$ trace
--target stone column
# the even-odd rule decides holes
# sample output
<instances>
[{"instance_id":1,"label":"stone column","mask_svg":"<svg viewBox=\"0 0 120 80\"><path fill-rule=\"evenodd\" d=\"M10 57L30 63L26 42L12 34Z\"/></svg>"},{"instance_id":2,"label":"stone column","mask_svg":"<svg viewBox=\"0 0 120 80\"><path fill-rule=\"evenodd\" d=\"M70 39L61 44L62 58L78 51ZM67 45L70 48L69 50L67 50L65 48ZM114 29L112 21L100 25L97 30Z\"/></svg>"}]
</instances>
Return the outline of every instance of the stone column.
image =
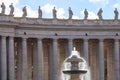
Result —
<instances>
[{"instance_id":1,"label":"stone column","mask_svg":"<svg viewBox=\"0 0 120 80\"><path fill-rule=\"evenodd\" d=\"M36 42L33 42L33 46L32 44L33 48L32 46L33 50L32 52L33 58L32 56L33 60L32 58L32 64L30 64L33 65L32 71L34 71L30 74L33 74L31 76L33 76L33 80L37 80L41 78L37 78L39 77L39 70L40 72L39 68L40 70L39 65L40 60L39 59L38 61L39 57L42 57L37 55L39 55L38 50L38 48ZM31 78L32 77L30 77L30 78ZM30 66L30 65L29 65L29 66Z\"/></svg>"},{"instance_id":2,"label":"stone column","mask_svg":"<svg viewBox=\"0 0 120 80\"><path fill-rule=\"evenodd\" d=\"M6 58L7 60L6 47L6 38L7 37L3 36L1 38L1 80L7 80L7 61Z\"/></svg>"},{"instance_id":3,"label":"stone column","mask_svg":"<svg viewBox=\"0 0 120 80\"><path fill-rule=\"evenodd\" d=\"M99 42L99 80L104 80L104 46L103 39L100 39Z\"/></svg>"},{"instance_id":4,"label":"stone column","mask_svg":"<svg viewBox=\"0 0 120 80\"><path fill-rule=\"evenodd\" d=\"M22 80L27 80L28 76L28 72L27 74L28 71L27 68L27 39L26 38L22 38Z\"/></svg>"},{"instance_id":5,"label":"stone column","mask_svg":"<svg viewBox=\"0 0 120 80\"><path fill-rule=\"evenodd\" d=\"M73 49L73 39L68 39L68 51L66 55L66 57L69 57L70 56Z\"/></svg>"},{"instance_id":6,"label":"stone column","mask_svg":"<svg viewBox=\"0 0 120 80\"><path fill-rule=\"evenodd\" d=\"M53 39L53 80L58 80L58 46L57 39Z\"/></svg>"},{"instance_id":7,"label":"stone column","mask_svg":"<svg viewBox=\"0 0 120 80\"><path fill-rule=\"evenodd\" d=\"M89 60L88 56L89 58L88 53L88 39L84 39L83 45L83 49L84 57L87 63L89 63L89 61L88 58Z\"/></svg>"},{"instance_id":8,"label":"stone column","mask_svg":"<svg viewBox=\"0 0 120 80\"><path fill-rule=\"evenodd\" d=\"M14 68L15 70L14 59L14 38L13 37L9 37L9 51L8 53L9 57L8 58L9 62L9 66L8 64L9 68L9 80L14 80L15 78L15 72Z\"/></svg>"},{"instance_id":9,"label":"stone column","mask_svg":"<svg viewBox=\"0 0 120 80\"><path fill-rule=\"evenodd\" d=\"M17 70L15 74L16 74L16 80L22 80L22 43L21 45L22 42L23 41L19 40L17 42L16 52L14 53L18 55L16 57L17 61L16 65L17 69L15 70Z\"/></svg>"},{"instance_id":10,"label":"stone column","mask_svg":"<svg viewBox=\"0 0 120 80\"><path fill-rule=\"evenodd\" d=\"M38 39L37 44L38 56L38 73L37 77L39 77L36 79L41 80L42 80L42 39Z\"/></svg>"},{"instance_id":11,"label":"stone column","mask_svg":"<svg viewBox=\"0 0 120 80\"><path fill-rule=\"evenodd\" d=\"M113 80L120 80L119 77L120 73L119 75L119 39L115 39L114 42L114 72L115 76L114 74L115 79Z\"/></svg>"}]
</instances>

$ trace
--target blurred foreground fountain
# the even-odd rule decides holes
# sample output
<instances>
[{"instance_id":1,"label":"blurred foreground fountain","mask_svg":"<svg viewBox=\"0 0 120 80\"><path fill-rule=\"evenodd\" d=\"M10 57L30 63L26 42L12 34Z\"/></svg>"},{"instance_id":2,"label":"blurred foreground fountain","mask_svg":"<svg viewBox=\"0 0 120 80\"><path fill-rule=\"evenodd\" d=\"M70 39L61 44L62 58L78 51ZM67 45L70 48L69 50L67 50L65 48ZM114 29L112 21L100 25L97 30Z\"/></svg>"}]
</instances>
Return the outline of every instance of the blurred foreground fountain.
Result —
<instances>
[{"instance_id":1,"label":"blurred foreground fountain","mask_svg":"<svg viewBox=\"0 0 120 80\"><path fill-rule=\"evenodd\" d=\"M79 52L75 50L75 47L74 49L69 57L65 59L65 62L64 60L62 70L62 74L61 77L62 75L62 80L91 80L90 75L90 70L85 60L81 57Z\"/></svg>"}]
</instances>

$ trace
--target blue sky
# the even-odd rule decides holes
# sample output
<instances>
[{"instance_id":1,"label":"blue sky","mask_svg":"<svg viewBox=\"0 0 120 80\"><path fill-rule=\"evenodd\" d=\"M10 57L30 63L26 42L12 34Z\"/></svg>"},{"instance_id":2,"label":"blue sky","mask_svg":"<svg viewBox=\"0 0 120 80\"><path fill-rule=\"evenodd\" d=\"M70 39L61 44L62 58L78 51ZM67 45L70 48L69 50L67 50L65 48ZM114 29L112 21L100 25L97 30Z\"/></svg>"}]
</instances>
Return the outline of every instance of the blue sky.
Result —
<instances>
[{"instance_id":1,"label":"blue sky","mask_svg":"<svg viewBox=\"0 0 120 80\"><path fill-rule=\"evenodd\" d=\"M28 17L34 17L36 18L38 16L37 11L39 6L41 6L42 11L43 13L43 17L46 18L52 18L52 10L54 6L55 6L57 10L57 14L58 18L64 19L62 18L68 18L68 9L70 6L72 10L74 15L73 14L73 19L83 19L83 12L85 8L87 9L89 13L89 17L87 18L92 19L96 19L97 17L97 15L96 15L100 7L101 8L103 9L103 18L106 19L113 19L114 17L114 9L117 8L118 8L119 13L120 11L120 0L0 0L0 6L2 2L4 2L6 6L6 14L10 13L9 12L9 6L12 2L13 3L15 7L15 11L14 13L15 17L21 17L22 15L22 8L25 6L27 6ZM1 8L0 10L1 12Z\"/></svg>"}]
</instances>

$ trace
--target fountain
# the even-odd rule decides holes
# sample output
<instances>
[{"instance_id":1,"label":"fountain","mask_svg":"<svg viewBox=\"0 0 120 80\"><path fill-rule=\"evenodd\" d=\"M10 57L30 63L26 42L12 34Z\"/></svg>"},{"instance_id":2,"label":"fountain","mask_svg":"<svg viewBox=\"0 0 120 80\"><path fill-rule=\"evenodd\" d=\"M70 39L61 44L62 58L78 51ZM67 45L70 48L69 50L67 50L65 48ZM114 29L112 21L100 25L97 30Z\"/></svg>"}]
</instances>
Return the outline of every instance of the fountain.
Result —
<instances>
[{"instance_id":1,"label":"fountain","mask_svg":"<svg viewBox=\"0 0 120 80\"><path fill-rule=\"evenodd\" d=\"M90 76L88 67L87 66L86 61L81 57L80 56L79 52L75 50L75 47L74 49L69 57L65 59L64 64L63 62L62 73L62 80L90 80Z\"/></svg>"}]
</instances>

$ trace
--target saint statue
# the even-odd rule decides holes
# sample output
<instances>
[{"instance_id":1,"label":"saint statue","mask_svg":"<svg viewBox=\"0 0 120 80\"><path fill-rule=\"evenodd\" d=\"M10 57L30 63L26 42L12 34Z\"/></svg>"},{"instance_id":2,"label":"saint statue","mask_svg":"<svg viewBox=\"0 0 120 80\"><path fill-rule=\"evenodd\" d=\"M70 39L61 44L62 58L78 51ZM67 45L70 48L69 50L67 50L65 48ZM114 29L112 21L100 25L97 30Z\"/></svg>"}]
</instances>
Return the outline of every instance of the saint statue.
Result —
<instances>
[{"instance_id":1,"label":"saint statue","mask_svg":"<svg viewBox=\"0 0 120 80\"><path fill-rule=\"evenodd\" d=\"M69 19L72 19L73 13L71 9L71 7L69 7Z\"/></svg>"},{"instance_id":2,"label":"saint statue","mask_svg":"<svg viewBox=\"0 0 120 80\"><path fill-rule=\"evenodd\" d=\"M12 4L8 7L10 7L10 11L9 15L13 15L14 9L13 3L10 3Z\"/></svg>"},{"instance_id":3,"label":"saint statue","mask_svg":"<svg viewBox=\"0 0 120 80\"><path fill-rule=\"evenodd\" d=\"M104 19L103 18L102 15L103 11L102 8L100 8L97 14L100 20Z\"/></svg>"},{"instance_id":4,"label":"saint statue","mask_svg":"<svg viewBox=\"0 0 120 80\"><path fill-rule=\"evenodd\" d=\"M117 20L118 18L119 13L117 9L118 8L115 8L114 13L115 14L114 19Z\"/></svg>"},{"instance_id":5,"label":"saint statue","mask_svg":"<svg viewBox=\"0 0 120 80\"><path fill-rule=\"evenodd\" d=\"M39 5L38 14L38 18L42 18L42 11Z\"/></svg>"},{"instance_id":6,"label":"saint statue","mask_svg":"<svg viewBox=\"0 0 120 80\"><path fill-rule=\"evenodd\" d=\"M57 17L56 13L58 12L56 10L54 6L53 13L53 18L56 19Z\"/></svg>"},{"instance_id":7,"label":"saint statue","mask_svg":"<svg viewBox=\"0 0 120 80\"><path fill-rule=\"evenodd\" d=\"M26 7L27 6L23 7L22 12L23 10L23 14L22 17L26 17L27 16L27 12Z\"/></svg>"},{"instance_id":8,"label":"saint statue","mask_svg":"<svg viewBox=\"0 0 120 80\"><path fill-rule=\"evenodd\" d=\"M1 6L2 9L1 14L5 14L5 8L6 8L3 2Z\"/></svg>"},{"instance_id":9,"label":"saint statue","mask_svg":"<svg viewBox=\"0 0 120 80\"><path fill-rule=\"evenodd\" d=\"M88 12L86 8L84 11L84 19L87 19L88 17Z\"/></svg>"}]
</instances>

